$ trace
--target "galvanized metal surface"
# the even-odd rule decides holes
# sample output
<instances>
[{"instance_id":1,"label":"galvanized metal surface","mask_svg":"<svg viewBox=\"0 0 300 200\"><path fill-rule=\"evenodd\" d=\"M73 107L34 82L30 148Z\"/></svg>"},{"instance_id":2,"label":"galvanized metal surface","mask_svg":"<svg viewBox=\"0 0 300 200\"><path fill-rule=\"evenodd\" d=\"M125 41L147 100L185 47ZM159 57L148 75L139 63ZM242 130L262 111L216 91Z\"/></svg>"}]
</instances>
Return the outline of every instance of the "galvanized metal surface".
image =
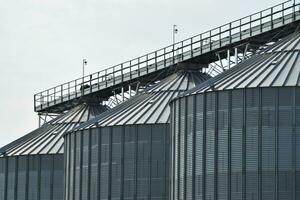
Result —
<instances>
[{"instance_id":1,"label":"galvanized metal surface","mask_svg":"<svg viewBox=\"0 0 300 200\"><path fill-rule=\"evenodd\" d=\"M25 155L44 154L52 154L63 153L63 134L68 131L76 127L82 123L93 118L103 112L107 109L101 105L92 105L84 104L76 107L66 113L59 116L53 120L39 128L35 130L15 141L5 146L0 149L0 157L13 156Z\"/></svg>"},{"instance_id":2,"label":"galvanized metal surface","mask_svg":"<svg viewBox=\"0 0 300 200\"><path fill-rule=\"evenodd\" d=\"M229 90L243 88L272 87L295 86L300 86L300 67L299 63L300 59L300 32L296 32L288 36L254 56L221 74L199 85L193 89L183 94L182 96L186 96L192 94L212 91L221 90Z\"/></svg>"},{"instance_id":3,"label":"galvanized metal surface","mask_svg":"<svg viewBox=\"0 0 300 200\"><path fill-rule=\"evenodd\" d=\"M74 129L73 131L99 126L105 127L106 126L111 126L137 124L144 124L167 123L169 122L169 118L170 110L168 105L171 100L179 94L187 90L192 88L206 80L207 80L211 77L198 71L180 71L166 78L165 79L149 88L141 94L134 97L120 105L104 113L84 124Z\"/></svg>"}]
</instances>

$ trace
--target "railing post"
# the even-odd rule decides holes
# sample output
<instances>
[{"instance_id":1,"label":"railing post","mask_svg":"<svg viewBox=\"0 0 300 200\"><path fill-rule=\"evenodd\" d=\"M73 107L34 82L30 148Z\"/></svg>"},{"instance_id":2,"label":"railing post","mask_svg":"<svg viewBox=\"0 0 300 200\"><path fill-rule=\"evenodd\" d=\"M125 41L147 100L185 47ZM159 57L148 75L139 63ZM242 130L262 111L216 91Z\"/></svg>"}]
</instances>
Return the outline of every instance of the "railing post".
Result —
<instances>
[{"instance_id":1,"label":"railing post","mask_svg":"<svg viewBox=\"0 0 300 200\"><path fill-rule=\"evenodd\" d=\"M263 29L262 25L263 27L262 18L262 12L260 12L260 34L262 31L262 27Z\"/></svg>"},{"instance_id":2,"label":"railing post","mask_svg":"<svg viewBox=\"0 0 300 200\"><path fill-rule=\"evenodd\" d=\"M295 6L295 0L294 0L293 5L293 21L295 21L296 17L296 13L294 12L296 12L295 8L296 4Z\"/></svg>"},{"instance_id":3,"label":"railing post","mask_svg":"<svg viewBox=\"0 0 300 200\"><path fill-rule=\"evenodd\" d=\"M130 75L130 79L132 79L132 70L131 59L129 63L130 67L129 65Z\"/></svg>"},{"instance_id":4,"label":"railing post","mask_svg":"<svg viewBox=\"0 0 300 200\"><path fill-rule=\"evenodd\" d=\"M200 34L200 54L202 54L202 50L203 44L202 34Z\"/></svg>"},{"instance_id":5,"label":"railing post","mask_svg":"<svg viewBox=\"0 0 300 200\"><path fill-rule=\"evenodd\" d=\"M155 51L155 71L157 71L157 51Z\"/></svg>"},{"instance_id":6,"label":"railing post","mask_svg":"<svg viewBox=\"0 0 300 200\"><path fill-rule=\"evenodd\" d=\"M121 77L122 84L124 82L124 78L123 69L123 62L121 65L121 75L122 79Z\"/></svg>"},{"instance_id":7,"label":"railing post","mask_svg":"<svg viewBox=\"0 0 300 200\"><path fill-rule=\"evenodd\" d=\"M184 58L184 54L182 53L184 53L183 48L184 50L184 44L182 40L181 45L181 60L182 62Z\"/></svg>"},{"instance_id":8,"label":"railing post","mask_svg":"<svg viewBox=\"0 0 300 200\"><path fill-rule=\"evenodd\" d=\"M271 29L273 29L273 6L271 9Z\"/></svg>"},{"instance_id":9,"label":"railing post","mask_svg":"<svg viewBox=\"0 0 300 200\"><path fill-rule=\"evenodd\" d=\"M77 98L77 92L78 94L77 90L78 92L77 87L77 78L75 81L75 98Z\"/></svg>"},{"instance_id":10,"label":"railing post","mask_svg":"<svg viewBox=\"0 0 300 200\"><path fill-rule=\"evenodd\" d=\"M193 55L193 38L191 38L190 41L191 45L190 43L191 57L192 59Z\"/></svg>"},{"instance_id":11,"label":"railing post","mask_svg":"<svg viewBox=\"0 0 300 200\"><path fill-rule=\"evenodd\" d=\"M284 6L284 2L282 5L282 22L283 26L285 22L284 15L284 11L285 7Z\"/></svg>"},{"instance_id":12,"label":"railing post","mask_svg":"<svg viewBox=\"0 0 300 200\"><path fill-rule=\"evenodd\" d=\"M54 87L54 104L56 104L56 87Z\"/></svg>"},{"instance_id":13,"label":"railing post","mask_svg":"<svg viewBox=\"0 0 300 200\"><path fill-rule=\"evenodd\" d=\"M240 35L239 33L240 37L240 41L242 38L242 20L240 18L239 22L240 22L239 29Z\"/></svg>"},{"instance_id":14,"label":"railing post","mask_svg":"<svg viewBox=\"0 0 300 200\"><path fill-rule=\"evenodd\" d=\"M61 85L61 102L63 102L63 85Z\"/></svg>"},{"instance_id":15,"label":"railing post","mask_svg":"<svg viewBox=\"0 0 300 200\"><path fill-rule=\"evenodd\" d=\"M89 80L90 84L89 82L90 86L90 94L92 91L92 73L90 76L90 82Z\"/></svg>"},{"instance_id":16,"label":"railing post","mask_svg":"<svg viewBox=\"0 0 300 200\"><path fill-rule=\"evenodd\" d=\"M148 53L146 56L146 74L148 74Z\"/></svg>"},{"instance_id":17,"label":"railing post","mask_svg":"<svg viewBox=\"0 0 300 200\"><path fill-rule=\"evenodd\" d=\"M140 57L138 57L138 77L140 77Z\"/></svg>"},{"instance_id":18,"label":"railing post","mask_svg":"<svg viewBox=\"0 0 300 200\"><path fill-rule=\"evenodd\" d=\"M34 111L36 111L36 94L34 94Z\"/></svg>"},{"instance_id":19,"label":"railing post","mask_svg":"<svg viewBox=\"0 0 300 200\"><path fill-rule=\"evenodd\" d=\"M175 50L175 44L173 44L172 55L173 53L173 66L175 63L175 52L174 54Z\"/></svg>"},{"instance_id":20,"label":"railing post","mask_svg":"<svg viewBox=\"0 0 300 200\"><path fill-rule=\"evenodd\" d=\"M68 98L70 101L70 82L68 82Z\"/></svg>"},{"instance_id":21,"label":"railing post","mask_svg":"<svg viewBox=\"0 0 300 200\"><path fill-rule=\"evenodd\" d=\"M166 48L164 48L164 67L166 67Z\"/></svg>"},{"instance_id":22,"label":"railing post","mask_svg":"<svg viewBox=\"0 0 300 200\"><path fill-rule=\"evenodd\" d=\"M98 72L97 75L97 86L99 90L100 88L99 80L100 78L100 72Z\"/></svg>"},{"instance_id":23,"label":"railing post","mask_svg":"<svg viewBox=\"0 0 300 200\"><path fill-rule=\"evenodd\" d=\"M229 44L233 43L232 42L232 32L231 27L232 29L232 23L229 23Z\"/></svg>"},{"instance_id":24,"label":"railing post","mask_svg":"<svg viewBox=\"0 0 300 200\"><path fill-rule=\"evenodd\" d=\"M249 21L250 25L250 38L252 35L252 15L250 15L250 23Z\"/></svg>"},{"instance_id":25,"label":"railing post","mask_svg":"<svg viewBox=\"0 0 300 200\"><path fill-rule=\"evenodd\" d=\"M47 108L49 105L49 90L47 90ZM41 95L42 97L42 94Z\"/></svg>"},{"instance_id":26,"label":"railing post","mask_svg":"<svg viewBox=\"0 0 300 200\"><path fill-rule=\"evenodd\" d=\"M212 40L211 36L212 38L212 34L211 29L209 33L210 33L209 40L210 51L211 49L212 51Z\"/></svg>"},{"instance_id":27,"label":"railing post","mask_svg":"<svg viewBox=\"0 0 300 200\"><path fill-rule=\"evenodd\" d=\"M113 78L112 76L113 80L113 85L115 85L115 67L113 67Z\"/></svg>"},{"instance_id":28,"label":"railing post","mask_svg":"<svg viewBox=\"0 0 300 200\"><path fill-rule=\"evenodd\" d=\"M108 84L107 83L107 69L105 69L105 86L106 88Z\"/></svg>"},{"instance_id":29,"label":"railing post","mask_svg":"<svg viewBox=\"0 0 300 200\"><path fill-rule=\"evenodd\" d=\"M222 31L220 26L219 28L219 46L221 47L222 46L221 37L221 33Z\"/></svg>"}]
</instances>

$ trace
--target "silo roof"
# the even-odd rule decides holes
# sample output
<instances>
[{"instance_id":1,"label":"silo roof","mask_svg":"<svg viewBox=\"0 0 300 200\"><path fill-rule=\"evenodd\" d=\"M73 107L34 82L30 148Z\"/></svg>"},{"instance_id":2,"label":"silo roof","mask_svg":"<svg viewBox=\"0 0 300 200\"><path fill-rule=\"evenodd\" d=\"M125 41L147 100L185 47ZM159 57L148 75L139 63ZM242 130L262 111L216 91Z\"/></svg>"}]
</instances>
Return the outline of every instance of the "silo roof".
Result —
<instances>
[{"instance_id":1,"label":"silo roof","mask_svg":"<svg viewBox=\"0 0 300 200\"><path fill-rule=\"evenodd\" d=\"M0 157L7 156L31 155L42 154L50 154L63 153L63 134L68 131L76 127L82 123L88 120L93 118L108 109L101 105L86 104L82 104L78 106L65 113L60 115L54 119L35 130L11 143L5 146L0 149Z\"/></svg>"},{"instance_id":2,"label":"silo roof","mask_svg":"<svg viewBox=\"0 0 300 200\"><path fill-rule=\"evenodd\" d=\"M211 77L208 75L195 70L189 71L182 70L171 75L159 82L153 85L147 89L145 91L110 110L105 112L91 120L74 129L73 131L85 129L99 126L103 127L108 126L128 125L139 124L152 124L161 123L159 124L169 123L169 118L170 113L169 102L179 94L194 87L199 84L209 79Z\"/></svg>"},{"instance_id":3,"label":"silo roof","mask_svg":"<svg viewBox=\"0 0 300 200\"><path fill-rule=\"evenodd\" d=\"M300 86L300 32L296 32L282 39L270 46L230 69L184 93L178 97L190 95L192 94L205 92L238 89L247 88L270 87L299 86Z\"/></svg>"}]
</instances>

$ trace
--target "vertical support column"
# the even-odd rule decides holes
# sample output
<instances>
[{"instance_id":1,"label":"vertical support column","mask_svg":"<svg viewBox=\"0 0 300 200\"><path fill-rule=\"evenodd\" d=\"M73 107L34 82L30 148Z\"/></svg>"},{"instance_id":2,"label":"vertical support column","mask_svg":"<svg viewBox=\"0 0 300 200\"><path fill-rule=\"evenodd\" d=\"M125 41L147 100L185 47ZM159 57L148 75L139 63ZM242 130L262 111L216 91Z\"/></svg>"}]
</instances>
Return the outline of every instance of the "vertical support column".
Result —
<instances>
[{"instance_id":1,"label":"vertical support column","mask_svg":"<svg viewBox=\"0 0 300 200\"><path fill-rule=\"evenodd\" d=\"M124 87L121 88L121 89L122 103L124 102Z\"/></svg>"},{"instance_id":2,"label":"vertical support column","mask_svg":"<svg viewBox=\"0 0 300 200\"><path fill-rule=\"evenodd\" d=\"M228 49L227 52L227 66L229 70L230 68L230 49Z\"/></svg>"},{"instance_id":3,"label":"vertical support column","mask_svg":"<svg viewBox=\"0 0 300 200\"><path fill-rule=\"evenodd\" d=\"M238 63L238 51L237 47L234 48L235 54L235 65L239 64Z\"/></svg>"},{"instance_id":4,"label":"vertical support column","mask_svg":"<svg viewBox=\"0 0 300 200\"><path fill-rule=\"evenodd\" d=\"M129 98L131 98L132 94L131 84L130 86L129 84Z\"/></svg>"}]
</instances>

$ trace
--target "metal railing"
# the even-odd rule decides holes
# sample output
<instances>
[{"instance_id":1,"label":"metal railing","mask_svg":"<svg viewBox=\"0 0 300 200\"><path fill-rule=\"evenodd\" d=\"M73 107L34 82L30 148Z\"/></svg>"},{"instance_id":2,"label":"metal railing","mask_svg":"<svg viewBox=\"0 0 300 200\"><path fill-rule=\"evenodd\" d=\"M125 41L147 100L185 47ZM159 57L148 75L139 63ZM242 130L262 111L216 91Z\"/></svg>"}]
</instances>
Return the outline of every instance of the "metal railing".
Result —
<instances>
[{"instance_id":1,"label":"metal railing","mask_svg":"<svg viewBox=\"0 0 300 200\"><path fill-rule=\"evenodd\" d=\"M182 41L173 44L142 56L122 63L98 72L77 79L40 92L34 95L34 107L35 111L39 111L57 104L69 101L76 98L93 93L118 84L140 77L171 66L175 64L226 46L240 41L280 27L300 19L300 3L293 1L287 1L280 4L226 24Z\"/></svg>"}]
</instances>

